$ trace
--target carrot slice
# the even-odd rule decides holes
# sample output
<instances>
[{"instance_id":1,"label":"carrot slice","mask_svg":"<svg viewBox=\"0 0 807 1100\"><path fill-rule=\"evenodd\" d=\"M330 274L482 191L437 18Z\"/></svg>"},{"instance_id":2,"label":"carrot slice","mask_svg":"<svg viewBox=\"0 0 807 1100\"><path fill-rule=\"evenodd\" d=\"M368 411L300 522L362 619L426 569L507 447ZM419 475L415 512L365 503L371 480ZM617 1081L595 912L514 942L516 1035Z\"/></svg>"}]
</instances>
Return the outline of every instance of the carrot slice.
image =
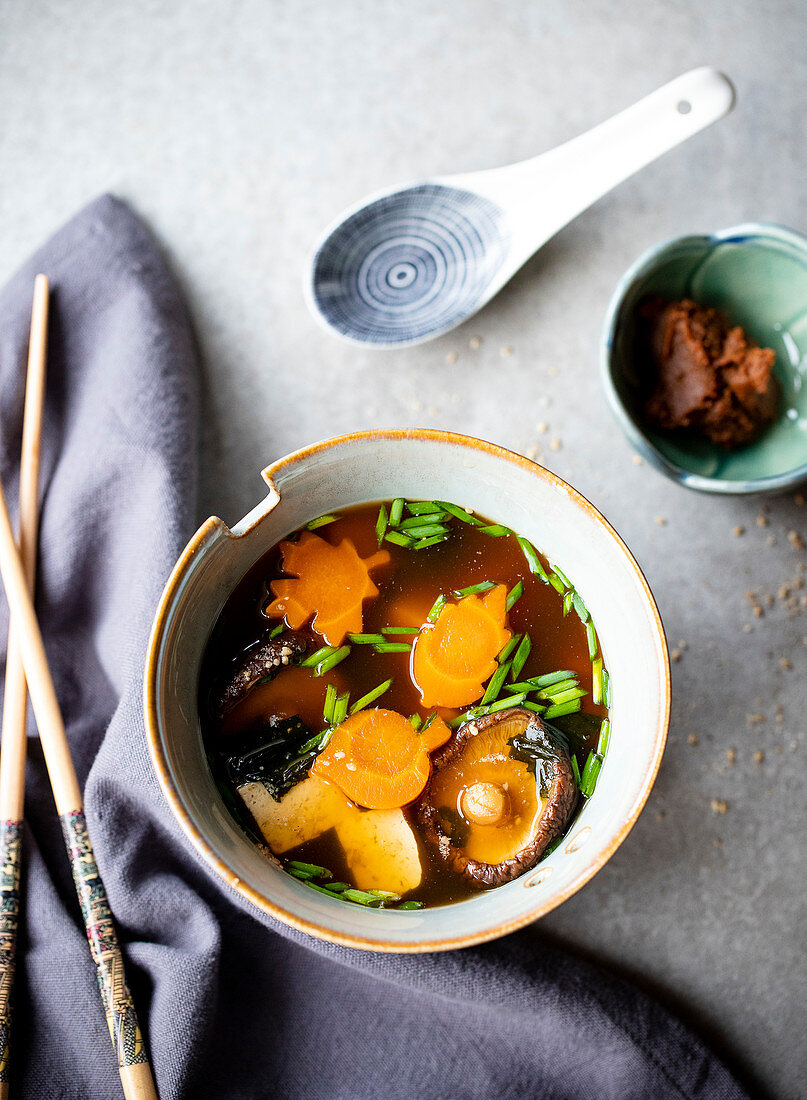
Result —
<instances>
[{"instance_id":1,"label":"carrot slice","mask_svg":"<svg viewBox=\"0 0 807 1100\"><path fill-rule=\"evenodd\" d=\"M355 804L371 809L392 809L401 807L417 798L425 786L430 774L429 746L444 735L440 727L443 719L436 718L424 735L419 734L404 715L379 708L368 708L357 713L337 727L327 747L315 760L311 773L335 783Z\"/></svg>"},{"instance_id":2,"label":"carrot slice","mask_svg":"<svg viewBox=\"0 0 807 1100\"><path fill-rule=\"evenodd\" d=\"M330 646L340 646L348 633L361 633L363 623L362 601L378 594L378 589L370 578L370 571L390 561L389 553L383 549L365 560L359 556L352 541L346 537L336 547L312 532L304 531L297 542L284 541L280 544L284 571L293 576L270 582L270 587L275 599L264 609L267 617L284 617L291 629L298 629L314 616L312 627Z\"/></svg>"},{"instance_id":3,"label":"carrot slice","mask_svg":"<svg viewBox=\"0 0 807 1100\"><path fill-rule=\"evenodd\" d=\"M412 675L425 706L464 707L478 700L484 693L484 683L496 670L496 656L511 638L511 632L505 627L507 586L499 585L483 595L468 596L455 603L447 603L434 624L425 624L415 640L412 659Z\"/></svg>"}]
</instances>

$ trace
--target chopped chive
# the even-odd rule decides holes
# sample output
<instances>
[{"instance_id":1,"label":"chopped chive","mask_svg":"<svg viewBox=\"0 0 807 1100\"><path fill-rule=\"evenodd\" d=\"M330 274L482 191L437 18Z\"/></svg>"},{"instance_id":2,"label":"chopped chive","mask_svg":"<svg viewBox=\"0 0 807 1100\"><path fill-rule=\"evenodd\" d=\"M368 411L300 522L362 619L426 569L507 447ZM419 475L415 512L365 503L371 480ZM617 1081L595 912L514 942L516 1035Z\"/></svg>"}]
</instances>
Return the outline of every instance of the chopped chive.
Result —
<instances>
[{"instance_id":1,"label":"chopped chive","mask_svg":"<svg viewBox=\"0 0 807 1100\"><path fill-rule=\"evenodd\" d=\"M388 516L386 506L382 504L379 511L375 528L378 545L380 546L384 538L388 523Z\"/></svg>"},{"instance_id":2,"label":"chopped chive","mask_svg":"<svg viewBox=\"0 0 807 1100\"><path fill-rule=\"evenodd\" d=\"M327 882L323 888L328 892L337 894L342 892L346 889L350 889L350 884L345 882Z\"/></svg>"},{"instance_id":3,"label":"chopped chive","mask_svg":"<svg viewBox=\"0 0 807 1100\"><path fill-rule=\"evenodd\" d=\"M569 714L578 712L581 708L581 703L580 699L575 699L565 703L548 707L544 714L545 719L550 719L563 716Z\"/></svg>"},{"instance_id":4,"label":"chopped chive","mask_svg":"<svg viewBox=\"0 0 807 1100\"><path fill-rule=\"evenodd\" d=\"M609 672L605 669L603 669L603 696L605 705L609 707L611 706L611 684Z\"/></svg>"},{"instance_id":5,"label":"chopped chive","mask_svg":"<svg viewBox=\"0 0 807 1100\"><path fill-rule=\"evenodd\" d=\"M455 590L451 593L454 597L459 598L484 592L496 587L495 582L489 581L483 581L476 584L471 585L465 588Z\"/></svg>"},{"instance_id":6,"label":"chopped chive","mask_svg":"<svg viewBox=\"0 0 807 1100\"><path fill-rule=\"evenodd\" d=\"M433 501L406 501L406 508L410 515L419 515L440 512L445 510L439 502Z\"/></svg>"},{"instance_id":7,"label":"chopped chive","mask_svg":"<svg viewBox=\"0 0 807 1100\"><path fill-rule=\"evenodd\" d=\"M485 526L485 521L480 519L471 511L467 511L458 506L446 501L437 501L436 503L441 510L446 512L458 519L469 524L477 526Z\"/></svg>"},{"instance_id":8,"label":"chopped chive","mask_svg":"<svg viewBox=\"0 0 807 1100\"><path fill-rule=\"evenodd\" d=\"M536 688L542 688L570 678L576 679L576 674L570 670L560 670L555 672L549 673L541 676L530 678L530 683Z\"/></svg>"},{"instance_id":9,"label":"chopped chive","mask_svg":"<svg viewBox=\"0 0 807 1100\"><path fill-rule=\"evenodd\" d=\"M277 638L281 634L282 634L285 628L285 623L281 623L271 631L269 636L270 640Z\"/></svg>"},{"instance_id":10,"label":"chopped chive","mask_svg":"<svg viewBox=\"0 0 807 1100\"><path fill-rule=\"evenodd\" d=\"M413 544L412 539L405 535L393 530L387 530L383 537L384 541L387 541L405 548L410 548Z\"/></svg>"},{"instance_id":11,"label":"chopped chive","mask_svg":"<svg viewBox=\"0 0 807 1100\"><path fill-rule=\"evenodd\" d=\"M353 903L367 906L377 901L373 894L366 891L362 891L352 888L341 892L340 897Z\"/></svg>"},{"instance_id":12,"label":"chopped chive","mask_svg":"<svg viewBox=\"0 0 807 1100\"><path fill-rule=\"evenodd\" d=\"M517 535L516 537L524 555L531 573L540 577L545 582L549 581L544 568L533 545L524 537Z\"/></svg>"},{"instance_id":13,"label":"chopped chive","mask_svg":"<svg viewBox=\"0 0 807 1100\"><path fill-rule=\"evenodd\" d=\"M557 682L542 689L536 689L540 695L554 701L555 697L565 692L570 689L579 688L579 683L578 678L574 676L567 679Z\"/></svg>"},{"instance_id":14,"label":"chopped chive","mask_svg":"<svg viewBox=\"0 0 807 1100\"><path fill-rule=\"evenodd\" d=\"M562 595L565 593L566 589L565 585L557 573L553 572L548 577L548 581L557 592Z\"/></svg>"},{"instance_id":15,"label":"chopped chive","mask_svg":"<svg viewBox=\"0 0 807 1100\"><path fill-rule=\"evenodd\" d=\"M571 758L571 764L574 777L578 789L581 789L581 776L578 763L576 756L572 753Z\"/></svg>"},{"instance_id":16,"label":"chopped chive","mask_svg":"<svg viewBox=\"0 0 807 1100\"><path fill-rule=\"evenodd\" d=\"M450 533L449 528L442 524L436 523L428 523L413 527L406 530L406 537L417 540L446 535Z\"/></svg>"},{"instance_id":17,"label":"chopped chive","mask_svg":"<svg viewBox=\"0 0 807 1100\"><path fill-rule=\"evenodd\" d=\"M563 583L565 588L572 589L573 587L571 583L564 573L563 573L558 566L554 566L554 572L560 579Z\"/></svg>"},{"instance_id":18,"label":"chopped chive","mask_svg":"<svg viewBox=\"0 0 807 1100\"><path fill-rule=\"evenodd\" d=\"M531 650L531 640L528 634L525 634L517 649L512 661L510 677L513 682L517 681Z\"/></svg>"},{"instance_id":19,"label":"chopped chive","mask_svg":"<svg viewBox=\"0 0 807 1100\"><path fill-rule=\"evenodd\" d=\"M604 700L603 663L601 657L597 657L592 662L592 702L596 705L602 704Z\"/></svg>"},{"instance_id":20,"label":"chopped chive","mask_svg":"<svg viewBox=\"0 0 807 1100\"><path fill-rule=\"evenodd\" d=\"M388 690L394 679L389 678L356 701L349 709L350 716L363 709L382 695Z\"/></svg>"},{"instance_id":21,"label":"chopped chive","mask_svg":"<svg viewBox=\"0 0 807 1100\"><path fill-rule=\"evenodd\" d=\"M289 874L298 879L308 882L319 877L319 875L315 873L311 873L303 870L289 867L288 872Z\"/></svg>"},{"instance_id":22,"label":"chopped chive","mask_svg":"<svg viewBox=\"0 0 807 1100\"><path fill-rule=\"evenodd\" d=\"M383 901L400 900L401 895L397 892L387 891L376 889L372 889L367 891L369 893L379 900Z\"/></svg>"},{"instance_id":23,"label":"chopped chive","mask_svg":"<svg viewBox=\"0 0 807 1100\"><path fill-rule=\"evenodd\" d=\"M586 624L586 631L589 653L592 660L598 655L598 646L596 632L593 623L589 620Z\"/></svg>"},{"instance_id":24,"label":"chopped chive","mask_svg":"<svg viewBox=\"0 0 807 1100\"><path fill-rule=\"evenodd\" d=\"M506 685L504 689L512 694L525 693L529 694L535 690L531 682L529 681L521 681Z\"/></svg>"},{"instance_id":25,"label":"chopped chive","mask_svg":"<svg viewBox=\"0 0 807 1100\"><path fill-rule=\"evenodd\" d=\"M511 529L501 524L492 524L481 527L481 533L494 537L500 537L512 534Z\"/></svg>"},{"instance_id":26,"label":"chopped chive","mask_svg":"<svg viewBox=\"0 0 807 1100\"><path fill-rule=\"evenodd\" d=\"M333 647L325 645L300 662L300 667L308 668L316 666L323 660L335 651Z\"/></svg>"},{"instance_id":27,"label":"chopped chive","mask_svg":"<svg viewBox=\"0 0 807 1100\"><path fill-rule=\"evenodd\" d=\"M610 721L607 719L603 719L598 740L596 752L602 758L605 754L607 750L610 737Z\"/></svg>"},{"instance_id":28,"label":"chopped chive","mask_svg":"<svg viewBox=\"0 0 807 1100\"><path fill-rule=\"evenodd\" d=\"M330 889L325 886L321 886L314 882L308 879L302 879L305 885L321 893L334 899L340 898L341 894Z\"/></svg>"},{"instance_id":29,"label":"chopped chive","mask_svg":"<svg viewBox=\"0 0 807 1100\"><path fill-rule=\"evenodd\" d=\"M386 627L381 629L381 635L417 635L420 631L420 627Z\"/></svg>"},{"instance_id":30,"label":"chopped chive","mask_svg":"<svg viewBox=\"0 0 807 1100\"><path fill-rule=\"evenodd\" d=\"M564 838L562 834L556 838L545 850L541 858L545 859L555 851L559 846Z\"/></svg>"},{"instance_id":31,"label":"chopped chive","mask_svg":"<svg viewBox=\"0 0 807 1100\"><path fill-rule=\"evenodd\" d=\"M391 505L389 515L389 524L393 527L398 527L401 522L404 504L404 499L399 497L394 499Z\"/></svg>"},{"instance_id":32,"label":"chopped chive","mask_svg":"<svg viewBox=\"0 0 807 1100\"><path fill-rule=\"evenodd\" d=\"M333 684L329 683L326 689L326 694L323 711L323 718L327 725L333 725L333 718L334 708L338 695L337 687Z\"/></svg>"},{"instance_id":33,"label":"chopped chive","mask_svg":"<svg viewBox=\"0 0 807 1100\"><path fill-rule=\"evenodd\" d=\"M420 731L422 727L422 721L421 717L417 714L412 714L408 720L413 727L416 731Z\"/></svg>"},{"instance_id":34,"label":"chopped chive","mask_svg":"<svg viewBox=\"0 0 807 1100\"><path fill-rule=\"evenodd\" d=\"M426 538L422 538L413 545L413 550L422 550L446 541L450 537L446 534Z\"/></svg>"},{"instance_id":35,"label":"chopped chive","mask_svg":"<svg viewBox=\"0 0 807 1100\"><path fill-rule=\"evenodd\" d=\"M527 699L526 692L519 695L501 699L489 705L486 709L486 713L494 713L507 708L520 706Z\"/></svg>"},{"instance_id":36,"label":"chopped chive","mask_svg":"<svg viewBox=\"0 0 807 1100\"><path fill-rule=\"evenodd\" d=\"M316 734L300 746L299 753L303 755L311 751L321 751L328 745L333 733L332 727L325 730Z\"/></svg>"},{"instance_id":37,"label":"chopped chive","mask_svg":"<svg viewBox=\"0 0 807 1100\"><path fill-rule=\"evenodd\" d=\"M403 531L410 531L421 526L439 523L443 520L447 513L437 512L414 516L400 522L399 529Z\"/></svg>"},{"instance_id":38,"label":"chopped chive","mask_svg":"<svg viewBox=\"0 0 807 1100\"><path fill-rule=\"evenodd\" d=\"M320 677L340 663L351 653L351 646L342 646L327 657L316 666L313 675L315 677Z\"/></svg>"},{"instance_id":39,"label":"chopped chive","mask_svg":"<svg viewBox=\"0 0 807 1100\"><path fill-rule=\"evenodd\" d=\"M500 652L497 656L497 660L500 664L507 659L520 643L522 639L522 634L514 634L510 640Z\"/></svg>"},{"instance_id":40,"label":"chopped chive","mask_svg":"<svg viewBox=\"0 0 807 1100\"><path fill-rule=\"evenodd\" d=\"M340 517L334 514L326 514L309 522L306 526L308 530L312 531L338 520Z\"/></svg>"},{"instance_id":41,"label":"chopped chive","mask_svg":"<svg viewBox=\"0 0 807 1100\"><path fill-rule=\"evenodd\" d=\"M562 609L563 617L567 616L572 607L573 590L567 590L564 594L563 598Z\"/></svg>"},{"instance_id":42,"label":"chopped chive","mask_svg":"<svg viewBox=\"0 0 807 1100\"><path fill-rule=\"evenodd\" d=\"M481 701L481 705L486 705L497 699L499 695L510 668L510 662L506 662L500 665L490 680Z\"/></svg>"},{"instance_id":43,"label":"chopped chive","mask_svg":"<svg viewBox=\"0 0 807 1100\"><path fill-rule=\"evenodd\" d=\"M542 705L534 703L525 699L520 705L538 714L543 714L546 708Z\"/></svg>"},{"instance_id":44,"label":"chopped chive","mask_svg":"<svg viewBox=\"0 0 807 1100\"><path fill-rule=\"evenodd\" d=\"M365 645L376 644L381 643L385 640L383 634L377 633L379 634L349 634L348 637L352 643L356 644Z\"/></svg>"},{"instance_id":45,"label":"chopped chive","mask_svg":"<svg viewBox=\"0 0 807 1100\"><path fill-rule=\"evenodd\" d=\"M563 692L549 697L552 706L556 706L564 704L570 701L583 698L588 693L584 690L579 688L571 688Z\"/></svg>"},{"instance_id":46,"label":"chopped chive","mask_svg":"<svg viewBox=\"0 0 807 1100\"><path fill-rule=\"evenodd\" d=\"M435 623L447 602L447 597L443 594L439 594L427 616L427 621L431 623Z\"/></svg>"},{"instance_id":47,"label":"chopped chive","mask_svg":"<svg viewBox=\"0 0 807 1100\"><path fill-rule=\"evenodd\" d=\"M346 692L338 696L334 708L334 716L333 723L334 727L338 726L345 720L348 711L350 692Z\"/></svg>"},{"instance_id":48,"label":"chopped chive","mask_svg":"<svg viewBox=\"0 0 807 1100\"><path fill-rule=\"evenodd\" d=\"M432 724L438 716L436 711L430 714L426 719L422 726L422 731L427 730Z\"/></svg>"},{"instance_id":49,"label":"chopped chive","mask_svg":"<svg viewBox=\"0 0 807 1100\"><path fill-rule=\"evenodd\" d=\"M411 644L405 643L382 642L382 643L374 645L374 651L379 654L392 653L410 653L412 648Z\"/></svg>"},{"instance_id":50,"label":"chopped chive","mask_svg":"<svg viewBox=\"0 0 807 1100\"><path fill-rule=\"evenodd\" d=\"M586 606L582 599L577 592L573 590L572 595L572 603L577 614L581 621L585 623L589 620L590 615Z\"/></svg>"},{"instance_id":51,"label":"chopped chive","mask_svg":"<svg viewBox=\"0 0 807 1100\"><path fill-rule=\"evenodd\" d=\"M581 787L581 792L589 799L593 793L596 785L602 762L600 758L592 751L589 755L582 774Z\"/></svg>"},{"instance_id":52,"label":"chopped chive","mask_svg":"<svg viewBox=\"0 0 807 1100\"><path fill-rule=\"evenodd\" d=\"M422 909L424 906L423 902L415 900L403 901L397 908L397 911L409 911Z\"/></svg>"},{"instance_id":53,"label":"chopped chive","mask_svg":"<svg viewBox=\"0 0 807 1100\"><path fill-rule=\"evenodd\" d=\"M523 594L524 590L523 580L519 579L515 586L511 589L507 596L506 603L506 608L509 612Z\"/></svg>"},{"instance_id":54,"label":"chopped chive","mask_svg":"<svg viewBox=\"0 0 807 1100\"><path fill-rule=\"evenodd\" d=\"M304 872L308 873L316 877L328 879L332 878L332 872L326 868L318 865L297 861L289 861L288 867Z\"/></svg>"}]
</instances>

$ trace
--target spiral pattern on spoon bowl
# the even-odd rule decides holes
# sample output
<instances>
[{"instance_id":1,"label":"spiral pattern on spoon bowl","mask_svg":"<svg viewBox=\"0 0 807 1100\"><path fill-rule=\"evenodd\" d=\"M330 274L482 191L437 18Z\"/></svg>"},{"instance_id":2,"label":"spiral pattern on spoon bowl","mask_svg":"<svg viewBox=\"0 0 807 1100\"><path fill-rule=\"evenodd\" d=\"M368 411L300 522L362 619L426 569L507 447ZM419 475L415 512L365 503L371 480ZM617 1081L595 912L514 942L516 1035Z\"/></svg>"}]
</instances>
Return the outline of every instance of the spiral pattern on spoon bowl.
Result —
<instances>
[{"instance_id":1,"label":"spiral pattern on spoon bowl","mask_svg":"<svg viewBox=\"0 0 807 1100\"><path fill-rule=\"evenodd\" d=\"M311 290L315 306L324 321L346 339L378 345L393 346L415 343L450 329L475 311L507 256L508 240L504 216L498 206L477 194L437 184L426 184L381 197L347 218L323 241L314 258Z\"/></svg>"}]
</instances>

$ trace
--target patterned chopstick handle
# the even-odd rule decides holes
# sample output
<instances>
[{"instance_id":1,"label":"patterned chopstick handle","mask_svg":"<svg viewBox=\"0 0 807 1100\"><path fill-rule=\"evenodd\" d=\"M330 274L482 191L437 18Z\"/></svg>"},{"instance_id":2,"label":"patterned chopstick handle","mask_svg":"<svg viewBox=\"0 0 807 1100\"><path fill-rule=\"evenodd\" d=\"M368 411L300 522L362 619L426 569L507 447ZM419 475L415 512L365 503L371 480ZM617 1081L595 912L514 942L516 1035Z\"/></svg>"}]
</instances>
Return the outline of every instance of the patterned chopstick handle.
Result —
<instances>
[{"instance_id":1,"label":"patterned chopstick handle","mask_svg":"<svg viewBox=\"0 0 807 1100\"><path fill-rule=\"evenodd\" d=\"M86 818L82 810L61 815L61 823L92 956L96 967L98 981L113 1045L117 1056L119 1066L130 1066L148 1061L131 994L125 979L123 958L118 943L112 915L104 886L99 874L87 828Z\"/></svg>"},{"instance_id":2,"label":"patterned chopstick handle","mask_svg":"<svg viewBox=\"0 0 807 1100\"><path fill-rule=\"evenodd\" d=\"M9 1054L12 1014L12 995L16 963L16 949L18 926L22 828L22 821L2 821L0 825L0 1083L7 1083L9 1079Z\"/></svg>"}]
</instances>

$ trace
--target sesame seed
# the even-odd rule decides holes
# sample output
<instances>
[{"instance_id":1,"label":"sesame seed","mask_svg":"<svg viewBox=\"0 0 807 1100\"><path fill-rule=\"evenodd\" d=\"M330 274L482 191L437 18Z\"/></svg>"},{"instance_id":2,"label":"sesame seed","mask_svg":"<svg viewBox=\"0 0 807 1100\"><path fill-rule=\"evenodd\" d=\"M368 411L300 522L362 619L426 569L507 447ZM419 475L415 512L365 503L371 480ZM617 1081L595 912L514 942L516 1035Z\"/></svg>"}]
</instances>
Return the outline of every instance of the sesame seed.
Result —
<instances>
[{"instance_id":1,"label":"sesame seed","mask_svg":"<svg viewBox=\"0 0 807 1100\"><path fill-rule=\"evenodd\" d=\"M667 522L666 518L658 515L654 517L654 523L659 526L664 526Z\"/></svg>"},{"instance_id":2,"label":"sesame seed","mask_svg":"<svg viewBox=\"0 0 807 1100\"><path fill-rule=\"evenodd\" d=\"M670 655L673 662L680 662L682 655L679 649L673 649Z\"/></svg>"},{"instance_id":3,"label":"sesame seed","mask_svg":"<svg viewBox=\"0 0 807 1100\"><path fill-rule=\"evenodd\" d=\"M551 451L556 451L560 450L562 446L562 442L560 438L554 437L550 442L549 446Z\"/></svg>"},{"instance_id":4,"label":"sesame seed","mask_svg":"<svg viewBox=\"0 0 807 1100\"><path fill-rule=\"evenodd\" d=\"M536 429L539 434L545 434L548 430L548 425L546 422L542 421L536 425Z\"/></svg>"},{"instance_id":5,"label":"sesame seed","mask_svg":"<svg viewBox=\"0 0 807 1100\"><path fill-rule=\"evenodd\" d=\"M644 460L639 454L633 454L632 459L633 465L640 466L644 464Z\"/></svg>"},{"instance_id":6,"label":"sesame seed","mask_svg":"<svg viewBox=\"0 0 807 1100\"><path fill-rule=\"evenodd\" d=\"M733 528L733 533L737 538L745 534L745 527L738 525Z\"/></svg>"},{"instance_id":7,"label":"sesame seed","mask_svg":"<svg viewBox=\"0 0 807 1100\"><path fill-rule=\"evenodd\" d=\"M505 345L500 348L500 355L503 357L510 357L513 353L513 347L509 345Z\"/></svg>"},{"instance_id":8,"label":"sesame seed","mask_svg":"<svg viewBox=\"0 0 807 1100\"><path fill-rule=\"evenodd\" d=\"M726 750L726 754L727 760L730 766L736 765L737 755L735 748L730 748Z\"/></svg>"},{"instance_id":9,"label":"sesame seed","mask_svg":"<svg viewBox=\"0 0 807 1100\"><path fill-rule=\"evenodd\" d=\"M726 813L728 809L728 804L725 800L716 798L711 800L711 808L714 813L722 815Z\"/></svg>"},{"instance_id":10,"label":"sesame seed","mask_svg":"<svg viewBox=\"0 0 807 1100\"><path fill-rule=\"evenodd\" d=\"M763 750L758 750L753 753L753 758L754 762L758 765L762 764L765 758Z\"/></svg>"},{"instance_id":11,"label":"sesame seed","mask_svg":"<svg viewBox=\"0 0 807 1100\"><path fill-rule=\"evenodd\" d=\"M782 657L779 659L779 663L782 668L783 669L788 671L792 669L792 663L788 657Z\"/></svg>"},{"instance_id":12,"label":"sesame seed","mask_svg":"<svg viewBox=\"0 0 807 1100\"><path fill-rule=\"evenodd\" d=\"M763 514L759 514L756 519L756 525L760 527L768 526L769 522L768 518Z\"/></svg>"},{"instance_id":13,"label":"sesame seed","mask_svg":"<svg viewBox=\"0 0 807 1100\"><path fill-rule=\"evenodd\" d=\"M474 336L469 339L469 348L472 350L477 350L481 347L482 340L479 336Z\"/></svg>"},{"instance_id":14,"label":"sesame seed","mask_svg":"<svg viewBox=\"0 0 807 1100\"><path fill-rule=\"evenodd\" d=\"M689 734L687 740L689 745L695 746L699 745L700 741L699 737L694 734Z\"/></svg>"},{"instance_id":15,"label":"sesame seed","mask_svg":"<svg viewBox=\"0 0 807 1100\"><path fill-rule=\"evenodd\" d=\"M797 549L804 549L805 545L804 541L800 534L794 530L788 531L788 539L792 546Z\"/></svg>"},{"instance_id":16,"label":"sesame seed","mask_svg":"<svg viewBox=\"0 0 807 1100\"><path fill-rule=\"evenodd\" d=\"M450 365L456 363L459 357L457 350L452 350L447 353L445 357L445 362Z\"/></svg>"}]
</instances>

